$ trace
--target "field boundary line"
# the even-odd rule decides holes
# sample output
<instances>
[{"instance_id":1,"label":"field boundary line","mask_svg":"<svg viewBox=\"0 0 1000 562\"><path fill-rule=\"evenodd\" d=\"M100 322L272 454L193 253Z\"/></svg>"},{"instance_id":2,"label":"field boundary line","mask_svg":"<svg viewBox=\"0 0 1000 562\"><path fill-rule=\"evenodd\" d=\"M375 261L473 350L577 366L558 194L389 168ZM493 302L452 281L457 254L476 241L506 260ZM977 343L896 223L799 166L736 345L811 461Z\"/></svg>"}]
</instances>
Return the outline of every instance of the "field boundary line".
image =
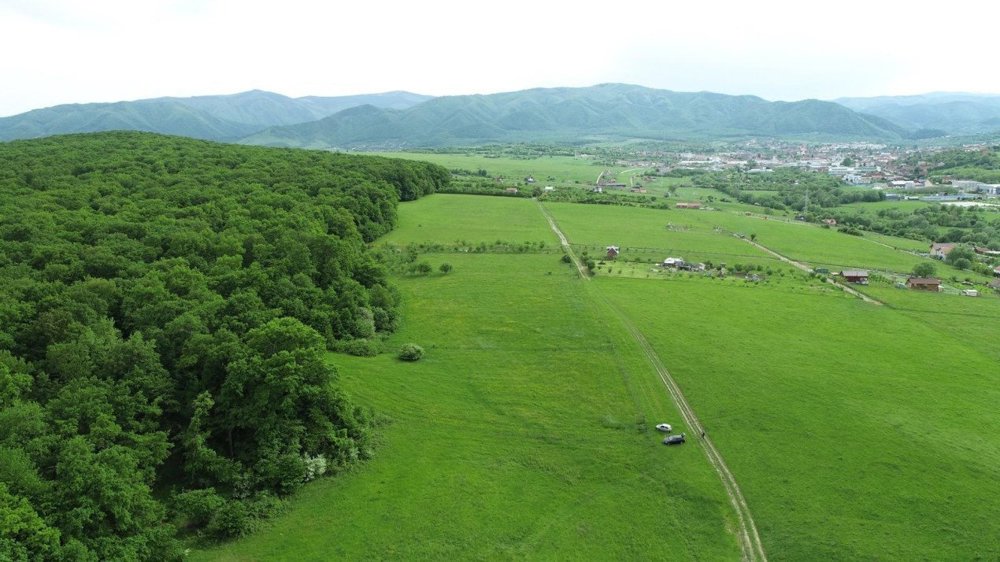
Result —
<instances>
[{"instance_id":1,"label":"field boundary line","mask_svg":"<svg viewBox=\"0 0 1000 562\"><path fill-rule=\"evenodd\" d=\"M672 402L679 412L689 430L701 436L702 449L710 463L720 477L725 491L736 513L739 528L737 534L740 545L742 560L766 562L767 558L757 529L748 505L734 477L719 452L705 432L704 427L683 394L680 388L648 341L626 314L601 293L596 293L595 297L615 314L627 331L639 345L648 361L656 371L667 390ZM584 270L566 238L551 215L541 202L536 200L537 205L559 239L564 249L571 258L582 278L591 280Z\"/></svg>"},{"instance_id":2,"label":"field boundary line","mask_svg":"<svg viewBox=\"0 0 1000 562\"><path fill-rule=\"evenodd\" d=\"M591 278L586 272L582 263L574 253L568 240L557 224L554 218L538 199L534 199L540 211L548 222L552 230L557 236L564 251L570 258L578 271L581 278L590 282Z\"/></svg>"}]
</instances>

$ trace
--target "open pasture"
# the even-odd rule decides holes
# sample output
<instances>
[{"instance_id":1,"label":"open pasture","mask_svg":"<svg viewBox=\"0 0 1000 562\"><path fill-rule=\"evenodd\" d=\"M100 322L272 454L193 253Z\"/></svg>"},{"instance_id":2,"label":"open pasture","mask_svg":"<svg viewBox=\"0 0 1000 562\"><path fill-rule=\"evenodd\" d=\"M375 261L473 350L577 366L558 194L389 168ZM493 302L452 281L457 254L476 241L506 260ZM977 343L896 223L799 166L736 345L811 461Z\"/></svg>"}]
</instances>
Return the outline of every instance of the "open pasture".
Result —
<instances>
[{"instance_id":1,"label":"open pasture","mask_svg":"<svg viewBox=\"0 0 1000 562\"><path fill-rule=\"evenodd\" d=\"M592 158L565 156L545 156L534 158L487 157L481 154L471 154L396 152L392 153L377 153L383 156L426 161L441 165L453 170L460 169L475 172L483 168L491 178L501 176L518 183L530 175L541 185L593 184L604 169L617 173L624 170L622 166L610 166L602 165Z\"/></svg>"},{"instance_id":2,"label":"open pasture","mask_svg":"<svg viewBox=\"0 0 1000 562\"><path fill-rule=\"evenodd\" d=\"M587 283L554 254L446 254L421 255L435 267L445 260L454 266L452 273L397 278L406 307L400 330L386 343L390 352L371 358L330 355L349 394L389 417L377 457L359 471L308 485L267 529L249 538L191 555L194 560L440 559L549 558L572 559L738 559L732 510L696 439L679 448L664 448L651 424L679 420L662 384L604 301L610 301L638 326L676 379L741 486L771 560L940 559L996 559L1000 554L1000 497L989 490L1000 478L1000 371L992 327L1000 311L1000 299L921 294L875 285L870 290L888 303L877 307L777 265L785 273L763 284L679 274L662 283L602 272ZM825 229L718 212L656 210L546 203L572 244L637 246L649 237L666 248L683 245L692 255L739 252L744 262L776 263L731 232L757 232L759 241L810 263L846 254L862 261L907 254ZM534 201L504 198L436 195L400 206L400 228L382 240L447 244L456 239L554 239ZM411 340L427 348L427 357L416 363L400 363L390 351Z\"/></svg>"},{"instance_id":3,"label":"open pasture","mask_svg":"<svg viewBox=\"0 0 1000 562\"><path fill-rule=\"evenodd\" d=\"M529 199L512 197L482 197L447 194L436 194L399 206L399 223L397 228L381 239L378 243L402 245L411 244L455 244L460 241L475 245L480 242L491 243L498 241L519 243L528 242L534 243L543 242L552 247L558 246L558 241L544 218L539 212L535 202Z\"/></svg>"},{"instance_id":4,"label":"open pasture","mask_svg":"<svg viewBox=\"0 0 1000 562\"><path fill-rule=\"evenodd\" d=\"M995 407L1000 401L996 355L934 320L940 310L909 314L847 298L773 291L767 288L680 280L669 284L598 276L594 283L636 321L672 372L741 483L769 554L776 559L809 560L907 559L990 559L1000 555L1000 496L987 491L1000 477L1000 424ZM987 330L991 322L980 316L978 326Z\"/></svg>"},{"instance_id":5,"label":"open pasture","mask_svg":"<svg viewBox=\"0 0 1000 562\"><path fill-rule=\"evenodd\" d=\"M434 265L446 260L455 266L449 275L409 276L397 279L405 300L405 322L388 344L390 350L409 340L425 346L427 356L417 363L401 363L391 352L371 359L331 355L351 396L391 418L376 458L357 471L310 485L291 501L287 512L255 536L191 555L194 560L461 559L532 558L589 559L738 559L732 509L697 443L668 449L652 426L659 421L671 421L684 431L664 389L633 341L594 308L574 270L551 254L424 255ZM468 197L483 203L495 199Z\"/></svg>"},{"instance_id":6,"label":"open pasture","mask_svg":"<svg viewBox=\"0 0 1000 562\"><path fill-rule=\"evenodd\" d=\"M714 263L744 263L779 264L778 260L732 235L705 223L686 220L690 217L706 213L717 215L721 213L648 209L561 203L545 204L575 247L581 246L597 259L608 245L617 245L623 250L619 262L637 258L647 262L651 259L658 263L668 257L681 257L688 261L710 261Z\"/></svg>"}]
</instances>

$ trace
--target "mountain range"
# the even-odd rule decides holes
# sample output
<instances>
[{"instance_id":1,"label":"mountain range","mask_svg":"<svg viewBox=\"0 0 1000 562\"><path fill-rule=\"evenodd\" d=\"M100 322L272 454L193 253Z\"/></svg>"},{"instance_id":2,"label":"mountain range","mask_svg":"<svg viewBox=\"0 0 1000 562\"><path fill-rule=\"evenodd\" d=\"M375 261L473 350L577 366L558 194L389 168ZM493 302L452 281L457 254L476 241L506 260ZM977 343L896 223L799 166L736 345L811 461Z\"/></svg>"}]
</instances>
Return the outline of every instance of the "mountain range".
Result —
<instances>
[{"instance_id":1,"label":"mountain range","mask_svg":"<svg viewBox=\"0 0 1000 562\"><path fill-rule=\"evenodd\" d=\"M276 146L373 150L512 142L579 143L633 140L704 140L761 137L827 140L872 140L889 142L951 134L971 134L1000 130L1000 97L968 94L931 94L916 96L773 102L754 96L736 96L705 92L678 92L621 84L604 84L585 88L540 88L499 94L432 97L402 91L353 96L293 98L259 90L230 95L158 98L125 102L59 105L0 119L0 140L119 129L148 131L212 140Z\"/></svg>"},{"instance_id":2,"label":"mountain range","mask_svg":"<svg viewBox=\"0 0 1000 562\"><path fill-rule=\"evenodd\" d=\"M425 101L431 97L407 92L400 92L334 97L311 97L292 98L275 93L255 90L231 95L186 97L168 97L113 103L68 104L30 111L22 114L0 118L0 140L31 138L60 134L120 130L136 130L222 141L235 141L268 127L296 124L321 119L348 108L364 105L392 109L403 109Z\"/></svg>"},{"instance_id":3,"label":"mountain range","mask_svg":"<svg viewBox=\"0 0 1000 562\"><path fill-rule=\"evenodd\" d=\"M866 98L839 98L836 102L854 110L877 116L891 121L902 127L915 130L938 130L948 134L974 134L995 132L1000 130L1000 95L971 94L963 93L933 93L913 96L885 96Z\"/></svg>"}]
</instances>

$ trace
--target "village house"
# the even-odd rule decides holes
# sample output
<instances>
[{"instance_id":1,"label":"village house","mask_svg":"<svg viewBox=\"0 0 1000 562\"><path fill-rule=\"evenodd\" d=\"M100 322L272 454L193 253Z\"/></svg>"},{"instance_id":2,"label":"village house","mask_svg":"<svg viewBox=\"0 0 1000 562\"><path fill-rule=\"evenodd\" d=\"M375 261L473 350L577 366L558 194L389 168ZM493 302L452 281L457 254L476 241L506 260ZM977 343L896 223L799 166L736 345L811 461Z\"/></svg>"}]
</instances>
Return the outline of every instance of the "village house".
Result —
<instances>
[{"instance_id":1,"label":"village house","mask_svg":"<svg viewBox=\"0 0 1000 562\"><path fill-rule=\"evenodd\" d=\"M923 290L935 292L939 292L941 283L940 280L933 278L918 278L912 277L908 279L906 284L908 288L916 290Z\"/></svg>"},{"instance_id":2,"label":"village house","mask_svg":"<svg viewBox=\"0 0 1000 562\"><path fill-rule=\"evenodd\" d=\"M831 218L827 218L822 220L822 223L828 226L834 226L838 225L836 220Z\"/></svg>"},{"instance_id":3,"label":"village house","mask_svg":"<svg viewBox=\"0 0 1000 562\"><path fill-rule=\"evenodd\" d=\"M616 259L619 254L620 250L619 246L608 246L606 249L606 259Z\"/></svg>"},{"instance_id":4,"label":"village house","mask_svg":"<svg viewBox=\"0 0 1000 562\"><path fill-rule=\"evenodd\" d=\"M869 284L869 272L866 270L843 270L841 273L841 277L847 282L865 285Z\"/></svg>"},{"instance_id":5,"label":"village house","mask_svg":"<svg viewBox=\"0 0 1000 562\"><path fill-rule=\"evenodd\" d=\"M930 247L930 256L937 259L945 259L948 254L958 245L954 243L933 243Z\"/></svg>"},{"instance_id":6,"label":"village house","mask_svg":"<svg viewBox=\"0 0 1000 562\"><path fill-rule=\"evenodd\" d=\"M684 260L681 258L668 257L662 262L661 266L666 268L667 267L675 268L685 264Z\"/></svg>"}]
</instances>

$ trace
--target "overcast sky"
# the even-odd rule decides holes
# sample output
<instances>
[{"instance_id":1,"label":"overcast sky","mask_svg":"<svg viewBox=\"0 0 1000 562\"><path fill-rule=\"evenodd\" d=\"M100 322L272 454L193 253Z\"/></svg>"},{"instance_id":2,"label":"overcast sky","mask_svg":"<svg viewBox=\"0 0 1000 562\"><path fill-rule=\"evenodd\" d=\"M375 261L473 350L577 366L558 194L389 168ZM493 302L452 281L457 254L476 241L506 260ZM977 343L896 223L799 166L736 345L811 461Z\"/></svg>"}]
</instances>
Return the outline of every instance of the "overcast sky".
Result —
<instances>
[{"instance_id":1,"label":"overcast sky","mask_svg":"<svg viewBox=\"0 0 1000 562\"><path fill-rule=\"evenodd\" d=\"M314 0L0 0L0 116L65 103L104 102L167 96L226 94L260 88L295 97L307 95L331 96L403 90L432 95L487 93L553 86L586 86L607 82L622 82L672 90L751 94L772 100L913 94L942 90L1000 94L1000 72L996 71L998 43L995 24L1000 9L982 0L957 0L929 5L872 0L830 2L719 0L713 2L641 1L634 0L588 1L507 0L503 2L419 0Z\"/></svg>"}]
</instances>

